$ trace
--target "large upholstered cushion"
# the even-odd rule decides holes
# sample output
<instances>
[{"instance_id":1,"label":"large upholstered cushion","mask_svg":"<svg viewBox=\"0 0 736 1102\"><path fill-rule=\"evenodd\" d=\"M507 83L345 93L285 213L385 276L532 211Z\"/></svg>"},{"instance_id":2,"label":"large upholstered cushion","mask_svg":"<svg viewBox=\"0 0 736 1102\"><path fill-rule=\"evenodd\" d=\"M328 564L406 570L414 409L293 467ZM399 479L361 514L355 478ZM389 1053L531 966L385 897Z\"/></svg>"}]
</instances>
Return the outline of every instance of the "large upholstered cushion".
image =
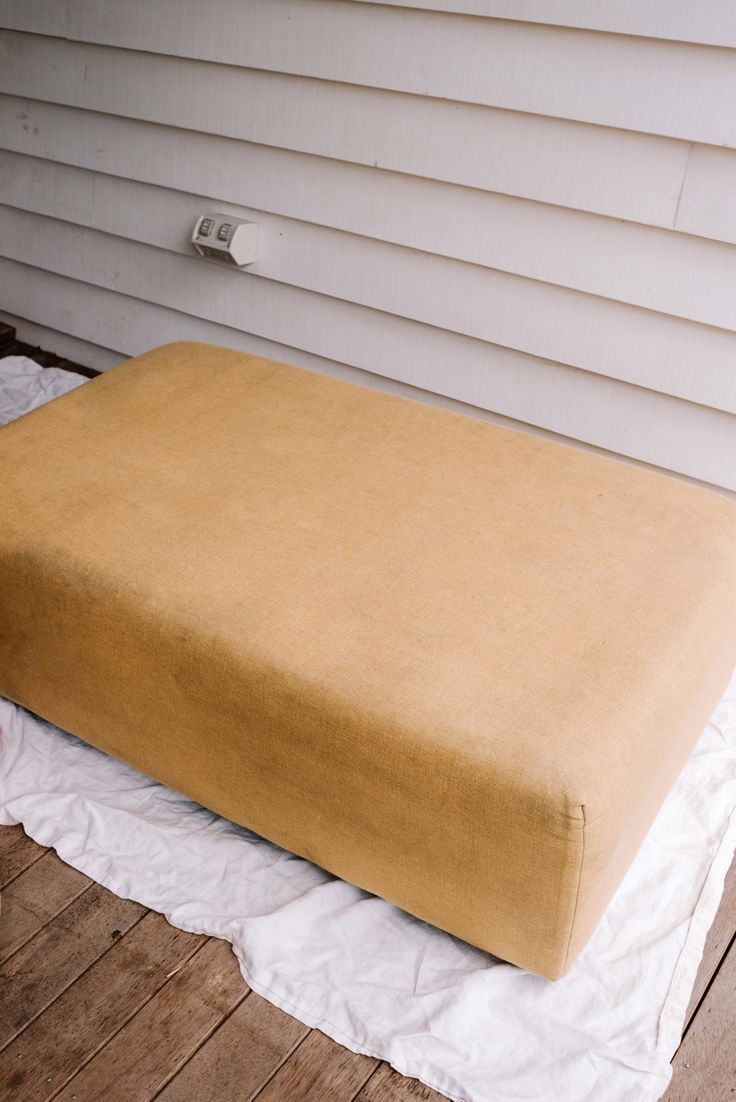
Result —
<instances>
[{"instance_id":1,"label":"large upholstered cushion","mask_svg":"<svg viewBox=\"0 0 736 1102\"><path fill-rule=\"evenodd\" d=\"M736 660L736 507L712 493L577 450L283 365L204 345L177 343L138 358L0 430L0 693L265 836L493 953L552 978L564 973L589 937L716 702Z\"/></svg>"}]
</instances>

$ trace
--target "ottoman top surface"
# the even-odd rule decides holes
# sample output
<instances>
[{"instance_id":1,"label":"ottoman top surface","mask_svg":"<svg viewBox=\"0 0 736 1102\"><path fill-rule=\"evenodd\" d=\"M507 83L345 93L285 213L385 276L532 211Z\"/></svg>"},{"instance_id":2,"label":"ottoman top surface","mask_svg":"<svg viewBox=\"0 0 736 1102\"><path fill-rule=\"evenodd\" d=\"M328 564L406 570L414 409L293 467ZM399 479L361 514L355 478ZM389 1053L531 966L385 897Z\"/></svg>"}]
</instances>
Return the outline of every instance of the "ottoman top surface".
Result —
<instances>
[{"instance_id":1,"label":"ottoman top surface","mask_svg":"<svg viewBox=\"0 0 736 1102\"><path fill-rule=\"evenodd\" d=\"M607 792L626 782L627 773L661 754L673 686L693 693L716 657L724 669L736 660L736 507L716 494L569 447L284 365L208 345L176 344L145 354L0 430L0 546L5 556L43 557L81 571L175 625L184 645L189 632L207 633L235 656L255 653L338 703L401 729L406 740L432 740L467 763L492 764L500 783L523 776L531 801L563 800L605 814Z\"/></svg>"}]
</instances>

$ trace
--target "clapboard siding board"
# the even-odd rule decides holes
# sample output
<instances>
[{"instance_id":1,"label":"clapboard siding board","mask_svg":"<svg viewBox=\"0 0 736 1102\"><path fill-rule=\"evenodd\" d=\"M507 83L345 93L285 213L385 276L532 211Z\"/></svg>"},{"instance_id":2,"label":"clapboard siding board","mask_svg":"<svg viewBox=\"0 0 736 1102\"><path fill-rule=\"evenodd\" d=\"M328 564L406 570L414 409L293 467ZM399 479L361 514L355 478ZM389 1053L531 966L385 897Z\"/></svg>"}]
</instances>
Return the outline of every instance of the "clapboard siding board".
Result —
<instances>
[{"instance_id":1,"label":"clapboard siding board","mask_svg":"<svg viewBox=\"0 0 736 1102\"><path fill-rule=\"evenodd\" d=\"M85 42L286 74L563 118L721 145L736 146L736 60L732 51L690 43L670 42L527 23L393 7L382 8L336 0L218 0L217 19L201 0L158 0L154 17L149 0L80 0L6 0L3 22L23 32L60 36Z\"/></svg>"},{"instance_id":2,"label":"clapboard siding board","mask_svg":"<svg viewBox=\"0 0 736 1102\"><path fill-rule=\"evenodd\" d=\"M354 266L360 263L361 238L401 246L564 287L726 329L733 325L736 250L722 243L498 195L438 183L360 169L355 174L342 165L332 179L340 188L340 203L331 203L325 189L302 189L303 173L287 174L293 186L281 197L268 188L268 181L256 185L245 164L243 176L224 178L222 192L213 195L212 180L206 170L198 175L203 188L191 194L171 171L166 182L126 179L126 162L119 155L106 165L115 173L102 175L46 160L0 149L0 202L124 235L131 232L130 209L138 210L131 229L140 239L178 250L187 242L187 229L210 201L232 206L228 213L257 220L269 239L264 263L274 262L274 248L294 249L293 234L301 234L309 248L320 244L314 235L326 227L349 232L333 238ZM373 200L358 207L354 201L357 189ZM274 274L264 269L264 274L289 281L289 273ZM118 142L107 140L105 149L119 150ZM386 264L402 254L389 251Z\"/></svg>"},{"instance_id":3,"label":"clapboard siding board","mask_svg":"<svg viewBox=\"0 0 736 1102\"><path fill-rule=\"evenodd\" d=\"M31 339L39 328L27 320L39 300L45 302L46 331L63 334L95 351L96 359L86 356L84 363L99 370L106 370L125 359L145 352L156 346L174 341L206 341L359 383L384 383L374 375L247 332L242 327L234 328L201 319L171 308L167 308L5 258L0 257L0 276L3 280L3 302L9 308L0 317L17 326L20 337ZM401 391L401 383L386 379L386 389ZM467 412L480 416L482 411L468 407Z\"/></svg>"},{"instance_id":4,"label":"clapboard siding board","mask_svg":"<svg viewBox=\"0 0 736 1102\"><path fill-rule=\"evenodd\" d=\"M263 215L249 208L229 207L228 214L258 220L261 261L233 273L197 263L192 277L203 286L195 313L212 321L207 291L212 286L213 308L222 309L225 299L239 312L241 299L251 293L242 278L260 277L511 348L736 413L736 334L546 284L302 222ZM187 230L208 203L207 197L194 196L39 161L24 164L21 170L0 155L0 199L23 208L0 210L0 226L7 256L31 259L30 244L38 236L34 262L40 265L43 252L65 254L82 253L89 264L102 249L116 268L119 255L130 264L129 238L192 258ZM96 235L79 236L74 224L121 237L101 245ZM730 288L727 278L720 286L709 283L714 297ZM678 370L678 360L684 354L692 367L688 374ZM32 217L33 212L65 220L61 225ZM132 228L128 212L137 210ZM731 286L736 285L736 274L732 267Z\"/></svg>"},{"instance_id":5,"label":"clapboard siding board","mask_svg":"<svg viewBox=\"0 0 736 1102\"><path fill-rule=\"evenodd\" d=\"M78 336L66 337L88 353L84 363L103 371L127 358L145 352L156 344L180 340L206 341L303 367L362 385L367 385L407 398L423 401L465 415L563 441L563 437L544 429L428 391L423 391L399 380L378 375L270 342L251 334L198 319L171 309L162 307L9 260L0 258L0 275L4 280L4 297L19 313L0 311L0 320L16 327L20 335L33 341L35 334L60 334L63 326ZM23 314L39 298L47 300L49 321L61 328L40 327L27 321ZM571 439L573 445L605 453L605 449ZM101 346L104 339L117 349L117 353ZM115 363L105 361L106 357L115 358Z\"/></svg>"},{"instance_id":6,"label":"clapboard siding board","mask_svg":"<svg viewBox=\"0 0 736 1102\"><path fill-rule=\"evenodd\" d=\"M736 154L728 150L721 150L705 146L694 146L689 161L675 223L676 227L686 233L718 238L722 242L736 243Z\"/></svg>"},{"instance_id":7,"label":"clapboard siding board","mask_svg":"<svg viewBox=\"0 0 736 1102\"><path fill-rule=\"evenodd\" d=\"M349 306L328 298L319 299L336 313L314 310L319 296L296 292L269 281L252 280L254 292L247 296L249 309L238 325L258 320L266 307L295 329L304 351L320 348L325 327L336 322L356 348L343 347L346 361L364 369L363 382L377 374L530 424L731 490L736 490L736 420L732 415L566 367L388 316L377 327L374 312L354 307L355 316L342 325L338 313ZM0 277L7 282L12 313L23 317L20 301L24 294L52 299L57 312L50 325L76 311L77 336L93 342L95 333L130 327L137 329L129 352L177 338L209 340L282 359L271 341L264 351L224 320L217 325L198 319L190 309L181 314L133 299L133 292L147 289L136 282L148 251L162 287L177 279L176 268L185 264L189 276L198 267L197 262L138 245L141 254L129 274L118 268L117 286L130 285L132 294L104 292L99 285L89 285L8 260L0 260ZM283 333L291 362L299 362L288 332ZM338 368L327 373L350 377Z\"/></svg>"},{"instance_id":8,"label":"clapboard siding board","mask_svg":"<svg viewBox=\"0 0 736 1102\"><path fill-rule=\"evenodd\" d=\"M658 225L673 225L690 150L688 142L485 107L250 70L2 31L3 63L0 69L0 92L160 123L187 129L519 196Z\"/></svg>"},{"instance_id":9,"label":"clapboard siding board","mask_svg":"<svg viewBox=\"0 0 736 1102\"><path fill-rule=\"evenodd\" d=\"M328 374L351 376L362 373L291 346L286 346L243 330L212 322L169 308L107 290L101 286L74 280L63 275L0 257L0 274L3 279L3 302L8 308L0 316L18 323L19 336L31 338L36 327L27 321L38 298L46 302L47 331L69 335L72 340L82 342L90 349L94 348L99 358L95 363L88 355L84 363L99 370L106 370L127 358L141 354L161 344L182 340L210 342Z\"/></svg>"},{"instance_id":10,"label":"clapboard siding board","mask_svg":"<svg viewBox=\"0 0 736 1102\"><path fill-rule=\"evenodd\" d=\"M494 155L484 156L485 145L467 151L458 139L458 119L454 113L444 128L429 116L424 120L448 154L442 158L430 142L421 147L408 126L393 124L399 143L391 152L381 130L386 115L370 121L371 146L363 153L364 163L268 146L206 132L182 131L173 126L0 94L0 129L5 149L158 184L201 193L390 240L402 232L412 234L411 243L419 244L417 234L436 234L444 241L468 236L467 223L474 219L480 243L498 233L506 213L505 200L516 202L518 212L504 238L511 238L525 219L545 218L533 210L552 206L569 216L588 210L614 218L665 227L673 226L690 147L684 144L591 128L588 142L581 126L542 122L543 132L527 131L524 116L509 116L508 127L488 133ZM470 108L469 137L480 142L481 132L473 132L478 109ZM546 156L545 173L540 173L538 159ZM318 149L328 149L322 133ZM380 151L382 168L373 162Z\"/></svg>"},{"instance_id":11,"label":"clapboard siding board","mask_svg":"<svg viewBox=\"0 0 736 1102\"><path fill-rule=\"evenodd\" d=\"M678 170L683 195L654 215L649 201L663 183L662 173L647 175L647 166L638 165L635 194L619 193L603 218L569 208L537 166L524 186L539 193L528 198L261 145L190 130L184 142L179 128L0 94L0 131L7 150L213 197L443 254L574 286L584 279L593 293L607 293L591 281L608 279L628 259L628 281L643 280L646 287L670 278L671 257L659 250L675 248L668 235L642 234L639 226L622 221L618 203L632 222L647 222L648 212L656 226L670 224L680 231L677 248L684 264L700 265L697 241L690 245L683 237L695 235L736 244L736 153L695 145L689 154L687 178ZM579 189L576 198L596 204L592 189L586 198Z\"/></svg>"},{"instance_id":12,"label":"clapboard siding board","mask_svg":"<svg viewBox=\"0 0 736 1102\"><path fill-rule=\"evenodd\" d=\"M732 47L736 46L736 10L731 0L649 0L608 0L596 3L589 0L361 0L368 3L514 20L559 26L572 27L704 44Z\"/></svg>"},{"instance_id":13,"label":"clapboard siding board","mask_svg":"<svg viewBox=\"0 0 736 1102\"><path fill-rule=\"evenodd\" d=\"M79 279L93 278L99 285L187 311L205 320L236 327L239 321L250 332L289 346L300 341L291 312L313 342L309 352L388 375L392 353L373 332L394 329L398 349L412 353L417 341L430 346L437 329L489 343L485 354L491 364L513 350L646 386L692 400L736 413L736 335L638 310L632 320L632 308L587 296L583 310L575 293L510 277L512 288L495 287L499 273L485 272L485 284L472 267L406 250L400 260L387 258L380 243L361 238L354 265L346 269L342 238L302 224L284 246L277 229L261 244L268 260L236 273L193 257L176 232L176 223L188 224L184 213L166 235L159 227L167 217L167 196L156 193L159 203L152 213L149 240L168 247L164 251L130 238L100 236L99 232L5 207L0 208L0 233L6 255ZM443 359L429 347L422 353L427 371L439 374ZM682 377L671 367L683 350L696 370ZM365 356L380 355L373 369ZM171 205L186 199L175 193ZM526 347L513 348L516 339Z\"/></svg>"}]
</instances>

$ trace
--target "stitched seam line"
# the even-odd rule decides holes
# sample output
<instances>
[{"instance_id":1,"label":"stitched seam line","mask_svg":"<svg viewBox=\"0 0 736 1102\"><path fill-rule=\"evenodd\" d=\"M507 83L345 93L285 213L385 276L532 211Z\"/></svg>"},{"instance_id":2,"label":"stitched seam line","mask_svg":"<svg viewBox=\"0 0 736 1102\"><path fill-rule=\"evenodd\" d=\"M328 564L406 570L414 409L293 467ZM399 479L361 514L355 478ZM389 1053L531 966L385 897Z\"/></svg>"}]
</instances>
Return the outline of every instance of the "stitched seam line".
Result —
<instances>
[{"instance_id":1,"label":"stitched seam line","mask_svg":"<svg viewBox=\"0 0 736 1102\"><path fill-rule=\"evenodd\" d=\"M570 953L570 948L580 901L581 893L582 875L584 866L585 854L586 820L586 812L585 805L581 803L580 808L582 815L582 832L580 858L578 873L578 880L575 901L563 964L563 975L566 970Z\"/></svg>"}]
</instances>

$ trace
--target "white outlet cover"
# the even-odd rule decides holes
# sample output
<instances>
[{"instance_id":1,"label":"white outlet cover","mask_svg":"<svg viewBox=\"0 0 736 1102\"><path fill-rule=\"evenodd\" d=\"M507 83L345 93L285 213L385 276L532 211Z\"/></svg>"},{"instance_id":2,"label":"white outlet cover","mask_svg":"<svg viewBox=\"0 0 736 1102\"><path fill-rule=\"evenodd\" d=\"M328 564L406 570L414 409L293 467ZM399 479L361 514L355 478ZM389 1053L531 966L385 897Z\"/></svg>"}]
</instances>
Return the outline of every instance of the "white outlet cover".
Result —
<instances>
[{"instance_id":1,"label":"white outlet cover","mask_svg":"<svg viewBox=\"0 0 736 1102\"><path fill-rule=\"evenodd\" d=\"M201 214L198 218L191 236L192 245L199 255L235 266L241 267L253 263L257 258L257 223L241 219L219 212Z\"/></svg>"}]
</instances>

